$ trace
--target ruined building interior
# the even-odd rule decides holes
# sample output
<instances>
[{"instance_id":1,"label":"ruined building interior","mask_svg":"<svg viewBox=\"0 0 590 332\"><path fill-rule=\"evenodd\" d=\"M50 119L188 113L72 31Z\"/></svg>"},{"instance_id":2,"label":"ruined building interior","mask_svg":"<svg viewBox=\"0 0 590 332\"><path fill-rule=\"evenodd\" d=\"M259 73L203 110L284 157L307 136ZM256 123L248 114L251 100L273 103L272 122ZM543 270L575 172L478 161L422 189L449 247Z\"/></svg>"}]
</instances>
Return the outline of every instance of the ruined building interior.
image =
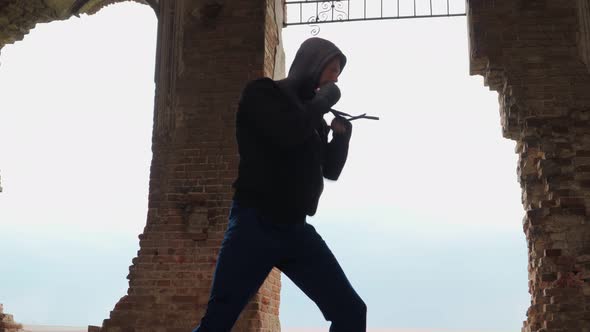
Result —
<instances>
[{"instance_id":1,"label":"ruined building interior","mask_svg":"<svg viewBox=\"0 0 590 332\"><path fill-rule=\"evenodd\" d=\"M140 248L130 267L128 293L123 295L100 327L89 327L93 331L186 331L195 326L195 312L202 313L206 307L216 254L225 229L238 158L233 138L235 103L245 81L260 76L284 77L284 57L280 38L285 6L281 0L232 1L228 0L137 0L153 9L158 18L158 36L153 137L153 157L149 182L149 204L145 228L140 237ZM530 304L522 332L590 332L590 121L590 0L468 0L466 5L469 36L470 74L484 76L485 85L498 93L503 137L516 141L519 158L518 173L524 210L523 229L527 239ZM20 41L36 24L67 19L73 15L95 13L118 0L1 0L0 5L0 47ZM233 331L279 331L278 310L279 306L280 272L274 270L243 313ZM0 306L0 332L14 332L21 328ZM210 94L209 103L202 103L197 96ZM208 78L221 71L213 85Z\"/></svg>"}]
</instances>

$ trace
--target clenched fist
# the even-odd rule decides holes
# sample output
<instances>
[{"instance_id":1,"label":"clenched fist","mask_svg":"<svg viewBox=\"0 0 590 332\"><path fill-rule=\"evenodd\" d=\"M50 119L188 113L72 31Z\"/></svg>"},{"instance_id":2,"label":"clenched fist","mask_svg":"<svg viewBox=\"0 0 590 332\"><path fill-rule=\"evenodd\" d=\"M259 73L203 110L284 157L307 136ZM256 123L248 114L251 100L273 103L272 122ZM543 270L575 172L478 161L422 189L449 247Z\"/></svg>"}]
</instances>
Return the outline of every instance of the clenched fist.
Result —
<instances>
[{"instance_id":1,"label":"clenched fist","mask_svg":"<svg viewBox=\"0 0 590 332\"><path fill-rule=\"evenodd\" d=\"M330 126L333 131L333 134L336 135L346 136L350 137L352 130L352 126L351 122L342 117L336 116L332 121Z\"/></svg>"}]
</instances>

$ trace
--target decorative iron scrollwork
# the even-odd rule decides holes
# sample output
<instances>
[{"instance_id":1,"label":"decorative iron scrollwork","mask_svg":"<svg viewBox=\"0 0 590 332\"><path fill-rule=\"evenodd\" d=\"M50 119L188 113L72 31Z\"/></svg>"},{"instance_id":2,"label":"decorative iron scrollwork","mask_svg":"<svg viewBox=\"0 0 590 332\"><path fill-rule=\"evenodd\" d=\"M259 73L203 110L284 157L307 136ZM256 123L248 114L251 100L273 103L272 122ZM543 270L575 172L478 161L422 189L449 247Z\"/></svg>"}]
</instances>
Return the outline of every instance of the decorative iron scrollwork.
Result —
<instances>
[{"instance_id":1,"label":"decorative iron scrollwork","mask_svg":"<svg viewBox=\"0 0 590 332\"><path fill-rule=\"evenodd\" d=\"M332 20L336 20L340 21L342 20L346 20L349 18L349 14L347 10L345 9L343 1L333 1L332 6L331 6L333 10L332 16Z\"/></svg>"},{"instance_id":2,"label":"decorative iron scrollwork","mask_svg":"<svg viewBox=\"0 0 590 332\"><path fill-rule=\"evenodd\" d=\"M350 0L333 0L331 1L316 2L316 15L309 17L307 23L316 23L338 21L347 20L349 17L349 13L345 9L343 2ZM311 34L315 36L319 34L320 30L319 25L309 24L312 29Z\"/></svg>"},{"instance_id":3,"label":"decorative iron scrollwork","mask_svg":"<svg viewBox=\"0 0 590 332\"><path fill-rule=\"evenodd\" d=\"M314 23L319 22L319 20L317 16L313 16L309 18L308 21L310 24L311 25L309 25L312 30L311 31L311 35L316 36L319 34L320 30L321 30L319 25L312 24L310 23Z\"/></svg>"}]
</instances>

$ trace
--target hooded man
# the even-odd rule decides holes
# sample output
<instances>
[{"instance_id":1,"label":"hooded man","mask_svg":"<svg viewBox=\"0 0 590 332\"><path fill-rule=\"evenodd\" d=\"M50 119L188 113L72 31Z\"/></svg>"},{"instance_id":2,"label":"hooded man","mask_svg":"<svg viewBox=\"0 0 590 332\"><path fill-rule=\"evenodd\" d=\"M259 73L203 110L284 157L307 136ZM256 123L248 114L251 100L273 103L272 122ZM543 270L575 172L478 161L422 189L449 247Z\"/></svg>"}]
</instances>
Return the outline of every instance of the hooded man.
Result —
<instances>
[{"instance_id":1,"label":"hooded man","mask_svg":"<svg viewBox=\"0 0 590 332\"><path fill-rule=\"evenodd\" d=\"M346 161L352 126L350 122L341 117L335 117L329 128L323 117L340 98L340 91L335 84L347 58L332 42L319 38L310 38L301 45L292 64L287 78L278 82L265 77L248 83L242 93L236 118L236 134L240 158L238 177L234 183L235 193L230 213L228 226L221 245L207 310L199 326L192 332L229 332L243 309L262 284L273 267L277 267L317 304L326 320L331 321L330 332L364 332L366 328L366 305L352 287L336 259L322 238L305 218L315 214L323 187L323 178L337 180ZM331 128L333 139L328 143L328 133Z\"/></svg>"}]
</instances>

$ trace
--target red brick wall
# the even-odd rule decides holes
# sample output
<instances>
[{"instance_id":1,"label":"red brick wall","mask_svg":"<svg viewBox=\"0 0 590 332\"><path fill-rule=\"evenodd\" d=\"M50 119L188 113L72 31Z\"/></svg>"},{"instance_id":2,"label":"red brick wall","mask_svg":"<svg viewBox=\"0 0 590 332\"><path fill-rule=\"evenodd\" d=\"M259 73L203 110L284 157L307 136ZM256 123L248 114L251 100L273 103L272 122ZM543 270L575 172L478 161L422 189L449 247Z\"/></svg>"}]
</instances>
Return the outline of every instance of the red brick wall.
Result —
<instances>
[{"instance_id":1,"label":"red brick wall","mask_svg":"<svg viewBox=\"0 0 590 332\"><path fill-rule=\"evenodd\" d=\"M517 152L520 156L518 167L519 181L522 187L522 202L526 212L523 221L523 229L527 238L529 254L529 288L531 303L522 332L590 332L590 194L590 76L579 51L579 9L577 1L541 0L537 1L489 0L470 0L468 9L470 38L471 73L484 76L486 85L499 92L500 112L504 136L517 141Z\"/></svg>"},{"instance_id":2,"label":"red brick wall","mask_svg":"<svg viewBox=\"0 0 590 332\"><path fill-rule=\"evenodd\" d=\"M237 174L238 157L235 136L234 119L239 93L248 80L265 75L272 76L270 61L274 62L273 39L267 40L266 35L276 35L275 25L266 21L268 7L266 1L218 1L184 1L161 1L158 44L156 104L147 224L140 238L140 249L130 268L128 294L119 301L103 325L103 331L148 330L187 332L196 325L204 313L208 298L218 251L226 226L233 191L231 185ZM280 280L278 271L273 271L259 293L246 308L233 331L279 331L278 315Z\"/></svg>"}]
</instances>

